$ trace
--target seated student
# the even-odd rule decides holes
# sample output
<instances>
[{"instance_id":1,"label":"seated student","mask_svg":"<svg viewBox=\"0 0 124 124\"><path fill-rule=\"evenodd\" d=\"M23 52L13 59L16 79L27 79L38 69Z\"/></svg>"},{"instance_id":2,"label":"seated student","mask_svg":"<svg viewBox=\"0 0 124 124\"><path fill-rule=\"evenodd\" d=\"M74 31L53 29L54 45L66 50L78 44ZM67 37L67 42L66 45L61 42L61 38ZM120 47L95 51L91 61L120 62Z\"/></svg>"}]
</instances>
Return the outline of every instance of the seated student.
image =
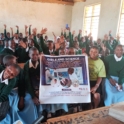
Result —
<instances>
[{"instance_id":1,"label":"seated student","mask_svg":"<svg viewBox=\"0 0 124 124\"><path fill-rule=\"evenodd\" d=\"M60 105L56 104L47 105L43 104L45 105L39 105L40 103L38 97L39 99L39 91L40 75L40 68L39 55L39 51L38 51L35 47L31 48L29 52L30 60L26 62L25 66L24 67L25 82L27 86L26 87L28 92L32 97L32 99L35 105L37 105L38 110L38 114L41 114L43 111L43 113L45 117L45 122L47 118L47 112L55 113L56 110L63 109L66 111L68 111L67 106L66 104L60 104L62 105L58 104Z\"/></svg>"},{"instance_id":2,"label":"seated student","mask_svg":"<svg viewBox=\"0 0 124 124\"><path fill-rule=\"evenodd\" d=\"M59 49L59 56L62 55L66 55L66 53L65 49Z\"/></svg>"},{"instance_id":3,"label":"seated student","mask_svg":"<svg viewBox=\"0 0 124 124\"><path fill-rule=\"evenodd\" d=\"M89 70L90 82L91 92L92 100L94 104L93 108L97 108L100 102L100 94L101 92L100 85L102 81L102 78L105 77L106 77L105 67L103 61L98 58L99 51L98 47L94 46L92 47L91 48L89 54L90 56L88 60Z\"/></svg>"},{"instance_id":4,"label":"seated student","mask_svg":"<svg viewBox=\"0 0 124 124\"><path fill-rule=\"evenodd\" d=\"M10 105L11 119L12 123L17 120L22 120L24 124L31 123L38 118L36 111L36 109L33 103L29 94L27 93L25 93L25 85L23 73L23 70L21 69L20 73L16 78L16 86L15 84L14 88L19 88L17 89L13 89L10 94L9 97ZM10 65L11 64L16 63L16 57L12 55L8 55L3 58L3 62L5 67ZM28 115L26 114L30 113L30 117L32 118L28 119L26 115Z\"/></svg>"},{"instance_id":5,"label":"seated student","mask_svg":"<svg viewBox=\"0 0 124 124\"><path fill-rule=\"evenodd\" d=\"M74 45L73 45L75 49L76 53L76 55L81 54L82 54L82 51L79 47L79 42L75 41L74 40Z\"/></svg>"},{"instance_id":6,"label":"seated student","mask_svg":"<svg viewBox=\"0 0 124 124\"><path fill-rule=\"evenodd\" d=\"M110 54L110 50L107 48L106 48L105 44L101 43L101 47L102 49L100 53L100 56L99 56L101 59L104 58L104 57L109 55Z\"/></svg>"},{"instance_id":7,"label":"seated student","mask_svg":"<svg viewBox=\"0 0 124 124\"><path fill-rule=\"evenodd\" d=\"M39 91L40 75L40 68L39 55L39 51L34 47L33 47L29 50L29 54L30 60L25 63L24 68L24 76L26 85L26 89L29 94L30 94L35 105L37 105L38 109L38 114L41 114L43 110L44 110L43 105L41 105L39 106L40 103L38 97L39 99ZM45 119L47 118L45 115Z\"/></svg>"},{"instance_id":8,"label":"seated student","mask_svg":"<svg viewBox=\"0 0 124 124\"><path fill-rule=\"evenodd\" d=\"M106 106L110 106L112 104L124 101L124 94L123 96L124 92L124 62L123 51L123 47L122 45L118 45L115 50L114 55L110 55L106 57L105 58L106 72L107 70L107 76L105 80L105 97L104 102Z\"/></svg>"},{"instance_id":9,"label":"seated student","mask_svg":"<svg viewBox=\"0 0 124 124\"><path fill-rule=\"evenodd\" d=\"M15 53L15 44L14 40L9 40L8 43L8 48L4 48L0 53L3 54L7 54L5 55L9 54L14 55Z\"/></svg>"},{"instance_id":10,"label":"seated student","mask_svg":"<svg viewBox=\"0 0 124 124\"><path fill-rule=\"evenodd\" d=\"M15 64L12 64L8 66L1 72L0 77L1 78L0 85L0 102L4 102L9 100L8 97L11 91L14 87L16 83L16 78L15 78L20 72L20 67L19 66ZM6 124L4 123L5 119L4 120L0 122L2 124ZM10 121L11 120L8 120L8 124Z\"/></svg>"},{"instance_id":11,"label":"seated student","mask_svg":"<svg viewBox=\"0 0 124 124\"><path fill-rule=\"evenodd\" d=\"M68 49L68 53L66 54L71 55L75 55L75 49L72 47L71 47Z\"/></svg>"},{"instance_id":12,"label":"seated student","mask_svg":"<svg viewBox=\"0 0 124 124\"><path fill-rule=\"evenodd\" d=\"M29 51L29 47L28 47L26 38L22 38L24 39L20 39L19 42L18 46L15 51L15 55L17 58L18 63L25 63L28 59L29 61L29 55L28 57Z\"/></svg>"},{"instance_id":13,"label":"seated student","mask_svg":"<svg viewBox=\"0 0 124 124\"><path fill-rule=\"evenodd\" d=\"M42 47L43 53L47 55L58 55L58 51L55 51L54 46L54 44L52 40L48 40L47 43L48 41L47 45L45 44L43 40L43 36L42 35L46 33L47 29L46 28L41 31L40 43Z\"/></svg>"}]
</instances>

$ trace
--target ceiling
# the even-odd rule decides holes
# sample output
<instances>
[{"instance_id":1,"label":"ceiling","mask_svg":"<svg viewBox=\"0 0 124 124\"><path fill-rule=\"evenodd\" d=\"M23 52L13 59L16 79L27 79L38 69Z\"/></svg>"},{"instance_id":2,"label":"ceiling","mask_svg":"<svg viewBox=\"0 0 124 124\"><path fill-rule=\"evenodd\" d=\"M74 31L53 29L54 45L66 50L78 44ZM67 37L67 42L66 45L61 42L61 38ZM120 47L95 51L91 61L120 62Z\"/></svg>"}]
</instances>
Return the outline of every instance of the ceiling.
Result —
<instances>
[{"instance_id":1,"label":"ceiling","mask_svg":"<svg viewBox=\"0 0 124 124\"><path fill-rule=\"evenodd\" d=\"M70 5L74 5L75 2L85 2L87 0L26 0L24 1L29 1L40 2L53 3L63 4Z\"/></svg>"}]
</instances>

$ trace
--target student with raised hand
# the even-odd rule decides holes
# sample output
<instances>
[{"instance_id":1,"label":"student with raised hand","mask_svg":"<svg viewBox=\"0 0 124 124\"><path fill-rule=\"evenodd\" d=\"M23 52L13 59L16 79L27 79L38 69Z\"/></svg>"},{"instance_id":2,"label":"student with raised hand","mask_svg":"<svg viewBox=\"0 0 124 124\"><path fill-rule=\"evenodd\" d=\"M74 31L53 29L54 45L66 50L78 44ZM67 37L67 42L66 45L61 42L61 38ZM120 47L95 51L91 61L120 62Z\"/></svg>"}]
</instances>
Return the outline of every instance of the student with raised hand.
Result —
<instances>
[{"instance_id":1,"label":"student with raised hand","mask_svg":"<svg viewBox=\"0 0 124 124\"><path fill-rule=\"evenodd\" d=\"M37 29L35 27L32 31L33 33L33 37L34 47L36 47L39 51L39 53L42 53L43 51L41 47L40 43L40 41L38 45L37 36L36 37L37 33Z\"/></svg>"},{"instance_id":2,"label":"student with raised hand","mask_svg":"<svg viewBox=\"0 0 124 124\"><path fill-rule=\"evenodd\" d=\"M14 87L16 84L16 77L20 72L20 67L19 66L15 64L12 64L8 66L1 72L0 77L1 81L0 82L0 102L2 103L6 101L9 101L9 98L8 97L11 91ZM4 120L0 122L1 124L5 124L4 121ZM8 120L8 123L12 121Z\"/></svg>"},{"instance_id":3,"label":"student with raised hand","mask_svg":"<svg viewBox=\"0 0 124 124\"><path fill-rule=\"evenodd\" d=\"M6 34L6 27L7 27L4 23L4 35L6 39L10 40L11 39L10 34L8 31Z\"/></svg>"},{"instance_id":4,"label":"student with raised hand","mask_svg":"<svg viewBox=\"0 0 124 124\"><path fill-rule=\"evenodd\" d=\"M43 38L43 34L45 34L47 30L47 28L45 28L41 30L40 43L42 47L43 53L47 55L56 55L56 53L54 47L54 42L51 40L46 41L49 43L47 45L45 44Z\"/></svg>"},{"instance_id":5,"label":"student with raised hand","mask_svg":"<svg viewBox=\"0 0 124 124\"><path fill-rule=\"evenodd\" d=\"M25 38L19 40L18 46L15 51L15 54L14 54L17 58L18 63L24 63L28 61L29 59L29 55L28 57L29 51L29 47L28 46L27 39Z\"/></svg>"},{"instance_id":6,"label":"student with raised hand","mask_svg":"<svg viewBox=\"0 0 124 124\"><path fill-rule=\"evenodd\" d=\"M90 85L91 89L91 103L93 103L95 104L90 107L95 108L97 108L99 106L100 100L100 95L102 91L101 92L100 85L102 81L102 78L106 77L105 67L103 61L98 58L99 52L99 51L98 47L94 46L90 48L89 54L90 56L88 60L89 70Z\"/></svg>"},{"instance_id":7,"label":"student with raised hand","mask_svg":"<svg viewBox=\"0 0 124 124\"><path fill-rule=\"evenodd\" d=\"M106 106L110 106L112 104L124 101L124 94L123 96L124 92L124 63L123 65L124 61L123 52L123 46L121 45L120 45L116 46L116 47L113 55L110 55L105 58L105 63L107 74L107 76L105 80L105 97L104 102Z\"/></svg>"}]
</instances>

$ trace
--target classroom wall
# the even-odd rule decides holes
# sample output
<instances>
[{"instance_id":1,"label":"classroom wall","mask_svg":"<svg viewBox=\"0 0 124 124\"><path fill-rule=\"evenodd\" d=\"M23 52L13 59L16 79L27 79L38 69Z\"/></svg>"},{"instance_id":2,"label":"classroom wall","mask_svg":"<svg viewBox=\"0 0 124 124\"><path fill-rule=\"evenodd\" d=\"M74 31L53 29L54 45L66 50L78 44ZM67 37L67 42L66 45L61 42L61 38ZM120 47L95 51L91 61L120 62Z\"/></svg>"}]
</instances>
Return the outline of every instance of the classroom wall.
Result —
<instances>
[{"instance_id":1,"label":"classroom wall","mask_svg":"<svg viewBox=\"0 0 124 124\"><path fill-rule=\"evenodd\" d=\"M83 30L83 21L84 11L84 7L90 5L94 4L101 3L101 9L99 25L99 29L98 36L99 38L103 38L104 34L108 33L109 30L113 30L112 31L113 36L115 36L117 32L117 30L120 12L121 6L121 0L86 0L86 2L79 2L75 3L74 7L73 5L72 14L72 21L71 26L72 30L76 30L77 34L78 32L78 30L81 29Z\"/></svg>"},{"instance_id":2,"label":"classroom wall","mask_svg":"<svg viewBox=\"0 0 124 124\"><path fill-rule=\"evenodd\" d=\"M48 28L48 32L47 33L50 38L53 38L52 33L54 31L56 35L60 35L61 29L63 26L64 28L66 23L67 24L71 25L72 13L72 6L68 5L55 4L49 3L44 3L27 1L17 0L0 0L0 32L3 32L3 24L7 24L7 31L10 31L10 27L13 27L16 32L15 24L20 26L20 32L23 32L24 34L24 25L27 25L32 24L32 28L36 28L35 27L38 29L38 33L42 28L42 27L46 27Z\"/></svg>"}]
</instances>

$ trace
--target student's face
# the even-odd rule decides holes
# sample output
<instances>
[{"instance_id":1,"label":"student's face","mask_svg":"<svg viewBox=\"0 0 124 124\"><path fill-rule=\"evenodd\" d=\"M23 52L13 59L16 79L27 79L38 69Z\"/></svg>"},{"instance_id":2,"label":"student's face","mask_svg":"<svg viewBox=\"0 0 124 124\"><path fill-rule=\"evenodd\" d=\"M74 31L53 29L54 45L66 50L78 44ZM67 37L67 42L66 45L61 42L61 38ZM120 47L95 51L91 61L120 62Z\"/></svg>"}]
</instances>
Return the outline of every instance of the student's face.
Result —
<instances>
[{"instance_id":1,"label":"student's face","mask_svg":"<svg viewBox=\"0 0 124 124\"><path fill-rule=\"evenodd\" d=\"M75 55L75 53L74 49L69 49L68 54L69 55Z\"/></svg>"},{"instance_id":2,"label":"student's face","mask_svg":"<svg viewBox=\"0 0 124 124\"><path fill-rule=\"evenodd\" d=\"M65 51L64 50L60 50L59 53L59 55L65 55Z\"/></svg>"},{"instance_id":3,"label":"student's face","mask_svg":"<svg viewBox=\"0 0 124 124\"><path fill-rule=\"evenodd\" d=\"M123 48L120 46L118 46L117 48L116 46L115 53L118 58L122 57L123 53Z\"/></svg>"},{"instance_id":4,"label":"student's face","mask_svg":"<svg viewBox=\"0 0 124 124\"><path fill-rule=\"evenodd\" d=\"M38 61L39 57L39 51L37 50L33 50L35 51L30 51L29 56L31 60L35 62Z\"/></svg>"},{"instance_id":5,"label":"student's face","mask_svg":"<svg viewBox=\"0 0 124 124\"><path fill-rule=\"evenodd\" d=\"M34 42L31 40L29 44L30 47L33 47L34 46Z\"/></svg>"},{"instance_id":6,"label":"student's face","mask_svg":"<svg viewBox=\"0 0 124 124\"><path fill-rule=\"evenodd\" d=\"M10 33L8 31L7 36L8 37L10 38Z\"/></svg>"},{"instance_id":7,"label":"student's face","mask_svg":"<svg viewBox=\"0 0 124 124\"><path fill-rule=\"evenodd\" d=\"M11 46L9 46L13 49L15 49L15 44L14 40L11 40Z\"/></svg>"},{"instance_id":8,"label":"student's face","mask_svg":"<svg viewBox=\"0 0 124 124\"><path fill-rule=\"evenodd\" d=\"M23 38L23 34L21 33L19 33L19 37L22 38Z\"/></svg>"},{"instance_id":9,"label":"student's face","mask_svg":"<svg viewBox=\"0 0 124 124\"><path fill-rule=\"evenodd\" d=\"M91 48L89 54L91 59L97 59L98 58L98 54L99 54L98 50L96 49Z\"/></svg>"},{"instance_id":10,"label":"student's face","mask_svg":"<svg viewBox=\"0 0 124 124\"><path fill-rule=\"evenodd\" d=\"M79 48L79 44L76 42L74 45L74 46L77 50Z\"/></svg>"},{"instance_id":11,"label":"student's face","mask_svg":"<svg viewBox=\"0 0 124 124\"><path fill-rule=\"evenodd\" d=\"M69 74L73 74L74 70L73 68L69 68L68 72Z\"/></svg>"},{"instance_id":12,"label":"student's face","mask_svg":"<svg viewBox=\"0 0 124 124\"><path fill-rule=\"evenodd\" d=\"M101 39L98 39L97 42L99 45L101 43Z\"/></svg>"},{"instance_id":13,"label":"student's face","mask_svg":"<svg viewBox=\"0 0 124 124\"><path fill-rule=\"evenodd\" d=\"M15 77L19 74L19 71L18 70L11 66L7 66L3 74L3 78L6 79L11 79Z\"/></svg>"},{"instance_id":14,"label":"student's face","mask_svg":"<svg viewBox=\"0 0 124 124\"><path fill-rule=\"evenodd\" d=\"M48 45L49 48L53 49L53 42L49 42Z\"/></svg>"}]
</instances>

